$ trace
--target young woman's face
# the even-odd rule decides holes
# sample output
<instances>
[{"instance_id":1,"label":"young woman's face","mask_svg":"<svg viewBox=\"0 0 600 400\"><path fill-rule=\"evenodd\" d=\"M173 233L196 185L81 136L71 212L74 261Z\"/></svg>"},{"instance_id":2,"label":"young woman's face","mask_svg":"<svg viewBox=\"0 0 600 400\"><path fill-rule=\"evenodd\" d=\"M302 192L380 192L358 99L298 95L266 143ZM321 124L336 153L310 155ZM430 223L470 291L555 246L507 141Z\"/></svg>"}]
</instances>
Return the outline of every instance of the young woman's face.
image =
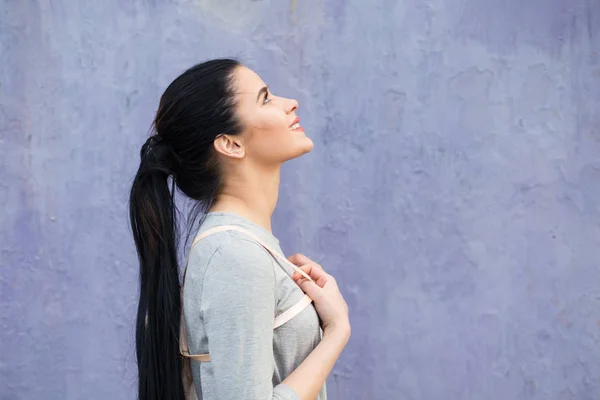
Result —
<instances>
[{"instance_id":1,"label":"young woman's face","mask_svg":"<svg viewBox=\"0 0 600 400\"><path fill-rule=\"evenodd\" d=\"M243 147L243 156L261 164L275 165L300 156L311 151L313 147L313 141L306 136L297 116L298 101L276 96L271 93L261 78L253 71L245 67L238 67L235 73L234 84L237 103L237 113L243 125L242 135L231 138L238 139Z\"/></svg>"}]
</instances>

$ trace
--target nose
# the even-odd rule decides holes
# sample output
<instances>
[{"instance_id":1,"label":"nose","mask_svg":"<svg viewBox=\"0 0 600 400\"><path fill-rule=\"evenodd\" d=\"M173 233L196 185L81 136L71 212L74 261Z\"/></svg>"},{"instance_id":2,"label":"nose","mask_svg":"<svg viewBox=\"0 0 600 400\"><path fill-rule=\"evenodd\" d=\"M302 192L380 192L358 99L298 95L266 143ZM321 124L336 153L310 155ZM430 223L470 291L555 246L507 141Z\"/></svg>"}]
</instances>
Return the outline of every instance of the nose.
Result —
<instances>
[{"instance_id":1,"label":"nose","mask_svg":"<svg viewBox=\"0 0 600 400\"><path fill-rule=\"evenodd\" d=\"M288 99L286 103L286 109L287 107L286 113L292 113L292 112L297 110L298 108L298 101L294 99Z\"/></svg>"}]
</instances>

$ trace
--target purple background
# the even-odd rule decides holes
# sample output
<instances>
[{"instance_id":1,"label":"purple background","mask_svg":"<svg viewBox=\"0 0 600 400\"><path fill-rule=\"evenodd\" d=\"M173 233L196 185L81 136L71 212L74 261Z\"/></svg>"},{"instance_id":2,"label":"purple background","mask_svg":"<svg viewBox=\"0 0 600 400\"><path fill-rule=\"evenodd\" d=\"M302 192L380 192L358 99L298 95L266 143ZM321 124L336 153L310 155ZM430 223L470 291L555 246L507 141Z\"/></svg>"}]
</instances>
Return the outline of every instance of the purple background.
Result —
<instances>
[{"instance_id":1,"label":"purple background","mask_svg":"<svg viewBox=\"0 0 600 400\"><path fill-rule=\"evenodd\" d=\"M331 400L372 399L435 400L600 399L600 3L596 0L349 0L291 1L207 0L65 1L1 0L0 13L0 399L131 399L135 397L133 325L137 286L137 265L126 214L127 193L160 93L177 74L192 64L211 57L238 56L263 76L276 93L299 99L302 121L316 145L313 153L286 166L274 226L285 250L306 252L338 277L350 307L354 335L328 382Z\"/></svg>"}]
</instances>

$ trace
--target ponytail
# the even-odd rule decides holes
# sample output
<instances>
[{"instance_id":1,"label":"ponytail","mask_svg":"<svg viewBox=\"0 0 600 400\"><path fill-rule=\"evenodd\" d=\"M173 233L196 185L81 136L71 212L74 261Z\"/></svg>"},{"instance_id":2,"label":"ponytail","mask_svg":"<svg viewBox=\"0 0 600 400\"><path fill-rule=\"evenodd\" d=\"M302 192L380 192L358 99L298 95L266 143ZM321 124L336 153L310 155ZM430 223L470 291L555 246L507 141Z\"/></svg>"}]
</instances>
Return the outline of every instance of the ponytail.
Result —
<instances>
[{"instance_id":1,"label":"ponytail","mask_svg":"<svg viewBox=\"0 0 600 400\"><path fill-rule=\"evenodd\" d=\"M163 155L168 150L158 135L153 135L143 146L141 152L141 162L130 192L129 208L131 225L140 265L140 294L136 325L136 353L138 366L139 392L139 400L184 400L182 380L182 366L179 350L179 335L181 306L177 250L177 228L176 211L172 192L169 188L168 180L170 172Z\"/></svg>"},{"instance_id":2,"label":"ponytail","mask_svg":"<svg viewBox=\"0 0 600 400\"><path fill-rule=\"evenodd\" d=\"M131 188L129 206L131 225L140 265L140 296L136 325L136 350L139 383L138 400L183 400L182 361L179 352L179 337L181 305L177 250L178 246L176 211L174 200L174 187L194 202L189 218L189 238L198 216L210 209L221 183L218 161L214 153L214 139L222 134L236 135L242 133L242 125L236 114L235 85L234 72L241 65L237 60L217 59L195 65L176 78L163 93L153 124L155 133L142 147L140 165ZM169 177L173 182L173 190L169 189Z\"/></svg>"}]
</instances>

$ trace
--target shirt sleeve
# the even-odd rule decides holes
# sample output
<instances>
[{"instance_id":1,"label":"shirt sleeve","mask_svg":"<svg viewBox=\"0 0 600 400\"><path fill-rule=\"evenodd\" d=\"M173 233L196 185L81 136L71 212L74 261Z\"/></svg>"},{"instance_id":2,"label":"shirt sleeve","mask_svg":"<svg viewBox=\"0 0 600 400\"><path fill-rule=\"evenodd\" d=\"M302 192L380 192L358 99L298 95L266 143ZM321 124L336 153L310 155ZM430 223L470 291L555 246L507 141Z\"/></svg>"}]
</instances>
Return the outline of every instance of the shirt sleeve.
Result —
<instances>
[{"instance_id":1,"label":"shirt sleeve","mask_svg":"<svg viewBox=\"0 0 600 400\"><path fill-rule=\"evenodd\" d=\"M295 392L289 386L282 384L273 387L272 379L274 372L273 333L276 298L274 270L271 255L258 244L246 238L234 237L220 247L208 266L202 288L201 307L218 397L219 399L272 400L299 400Z\"/></svg>"}]
</instances>

